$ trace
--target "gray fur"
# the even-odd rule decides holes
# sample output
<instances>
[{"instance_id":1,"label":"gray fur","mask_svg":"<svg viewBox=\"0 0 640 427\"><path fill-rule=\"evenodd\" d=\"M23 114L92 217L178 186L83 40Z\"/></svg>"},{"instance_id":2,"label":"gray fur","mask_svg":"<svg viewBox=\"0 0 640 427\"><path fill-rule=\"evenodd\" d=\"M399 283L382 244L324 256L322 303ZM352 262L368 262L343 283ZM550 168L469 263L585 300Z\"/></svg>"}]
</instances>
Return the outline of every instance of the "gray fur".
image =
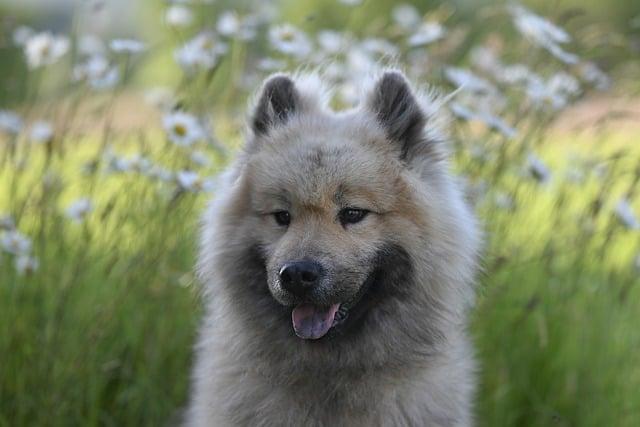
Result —
<instances>
[{"instance_id":1,"label":"gray fur","mask_svg":"<svg viewBox=\"0 0 640 427\"><path fill-rule=\"evenodd\" d=\"M284 100L294 99L295 114L286 114L286 120L260 120L264 125L254 126L246 150L224 175L223 188L205 214L198 270L206 291L206 315L200 331L187 426L471 426L475 380L473 351L466 335L466 312L473 300L473 280L481 237L478 227L444 161L443 150L428 125L431 119L418 105L420 100L401 74L392 70L376 80L362 107L336 114L325 107L322 87L309 84L318 78L297 75L284 84ZM291 325L291 308L298 302L278 285L277 267L293 257L311 257L327 268L327 278L313 298L320 304L340 302L350 307L348 320L317 341L296 338ZM334 221L337 210L352 205L364 205L372 211L362 222L346 229ZM277 228L268 212L285 208L293 213L288 229ZM267 99L263 91L253 115L260 118Z\"/></svg>"}]
</instances>

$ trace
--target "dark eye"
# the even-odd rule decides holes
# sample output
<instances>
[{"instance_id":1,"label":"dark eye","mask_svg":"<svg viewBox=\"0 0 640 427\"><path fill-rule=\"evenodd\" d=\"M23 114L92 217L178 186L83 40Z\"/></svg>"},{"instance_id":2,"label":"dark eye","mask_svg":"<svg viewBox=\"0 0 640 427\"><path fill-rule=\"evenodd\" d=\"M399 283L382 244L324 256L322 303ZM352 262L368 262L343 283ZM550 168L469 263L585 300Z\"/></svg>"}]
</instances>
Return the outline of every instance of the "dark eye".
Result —
<instances>
[{"instance_id":1,"label":"dark eye","mask_svg":"<svg viewBox=\"0 0 640 427\"><path fill-rule=\"evenodd\" d=\"M283 226L287 226L290 224L291 218L289 212L285 211L277 211L272 214L274 217L277 224Z\"/></svg>"},{"instance_id":2,"label":"dark eye","mask_svg":"<svg viewBox=\"0 0 640 427\"><path fill-rule=\"evenodd\" d=\"M353 224L357 223L364 219L369 212L368 210L352 208L346 208L339 211L338 217L342 225Z\"/></svg>"}]
</instances>

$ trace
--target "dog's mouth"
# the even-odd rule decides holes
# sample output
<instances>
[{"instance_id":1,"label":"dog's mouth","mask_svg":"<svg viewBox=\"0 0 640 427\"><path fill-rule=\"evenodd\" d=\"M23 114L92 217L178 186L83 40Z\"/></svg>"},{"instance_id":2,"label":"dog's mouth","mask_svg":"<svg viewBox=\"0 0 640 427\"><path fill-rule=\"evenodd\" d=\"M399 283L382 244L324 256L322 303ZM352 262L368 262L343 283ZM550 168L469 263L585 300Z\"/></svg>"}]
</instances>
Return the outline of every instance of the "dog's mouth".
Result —
<instances>
[{"instance_id":1,"label":"dog's mouth","mask_svg":"<svg viewBox=\"0 0 640 427\"><path fill-rule=\"evenodd\" d=\"M292 312L292 322L295 333L299 338L315 340L324 336L328 333L330 329L344 322L348 316L348 310L345 305L339 303L324 307L308 303L301 303L294 308Z\"/></svg>"}]
</instances>

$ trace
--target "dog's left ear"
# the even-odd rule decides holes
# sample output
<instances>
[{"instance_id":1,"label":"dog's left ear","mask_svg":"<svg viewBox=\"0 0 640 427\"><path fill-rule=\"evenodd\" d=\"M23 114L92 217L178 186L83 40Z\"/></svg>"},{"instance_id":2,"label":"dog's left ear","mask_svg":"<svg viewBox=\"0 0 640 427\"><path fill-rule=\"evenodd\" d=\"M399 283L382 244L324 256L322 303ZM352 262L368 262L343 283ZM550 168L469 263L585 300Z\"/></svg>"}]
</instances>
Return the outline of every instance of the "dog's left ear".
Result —
<instances>
[{"instance_id":1,"label":"dog's left ear","mask_svg":"<svg viewBox=\"0 0 640 427\"><path fill-rule=\"evenodd\" d=\"M268 79L265 83L253 114L252 121L252 129L256 135L260 135L267 134L271 128L284 124L300 109L301 103L300 95L296 88L292 79L284 74L276 74Z\"/></svg>"},{"instance_id":2,"label":"dog's left ear","mask_svg":"<svg viewBox=\"0 0 640 427\"><path fill-rule=\"evenodd\" d=\"M398 71L386 71L377 82L369 96L366 108L374 114L390 140L399 145L401 160L408 160L416 145L423 142L423 132L427 119L411 90L410 86L403 74Z\"/></svg>"}]
</instances>

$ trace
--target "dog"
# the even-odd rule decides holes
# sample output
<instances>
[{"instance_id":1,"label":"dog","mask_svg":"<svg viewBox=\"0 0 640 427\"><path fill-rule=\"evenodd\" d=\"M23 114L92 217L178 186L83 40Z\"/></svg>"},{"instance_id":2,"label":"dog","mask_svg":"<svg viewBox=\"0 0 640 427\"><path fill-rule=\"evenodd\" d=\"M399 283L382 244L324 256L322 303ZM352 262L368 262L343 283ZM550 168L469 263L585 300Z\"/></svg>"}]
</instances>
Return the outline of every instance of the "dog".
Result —
<instances>
[{"instance_id":1,"label":"dog","mask_svg":"<svg viewBox=\"0 0 640 427\"><path fill-rule=\"evenodd\" d=\"M414 88L401 71L386 68L365 87L362 102L353 109L336 112L327 107L329 96L317 74L276 74L265 80L250 117L250 131L243 151L221 177L219 191L204 216L197 273L205 286L206 313L200 331L192 377L192 393L186 416L187 426L468 426L473 424L473 402L476 379L473 348L466 332L467 313L474 300L474 283L482 234L456 180L449 172L445 140L437 130L438 100Z\"/></svg>"}]
</instances>

